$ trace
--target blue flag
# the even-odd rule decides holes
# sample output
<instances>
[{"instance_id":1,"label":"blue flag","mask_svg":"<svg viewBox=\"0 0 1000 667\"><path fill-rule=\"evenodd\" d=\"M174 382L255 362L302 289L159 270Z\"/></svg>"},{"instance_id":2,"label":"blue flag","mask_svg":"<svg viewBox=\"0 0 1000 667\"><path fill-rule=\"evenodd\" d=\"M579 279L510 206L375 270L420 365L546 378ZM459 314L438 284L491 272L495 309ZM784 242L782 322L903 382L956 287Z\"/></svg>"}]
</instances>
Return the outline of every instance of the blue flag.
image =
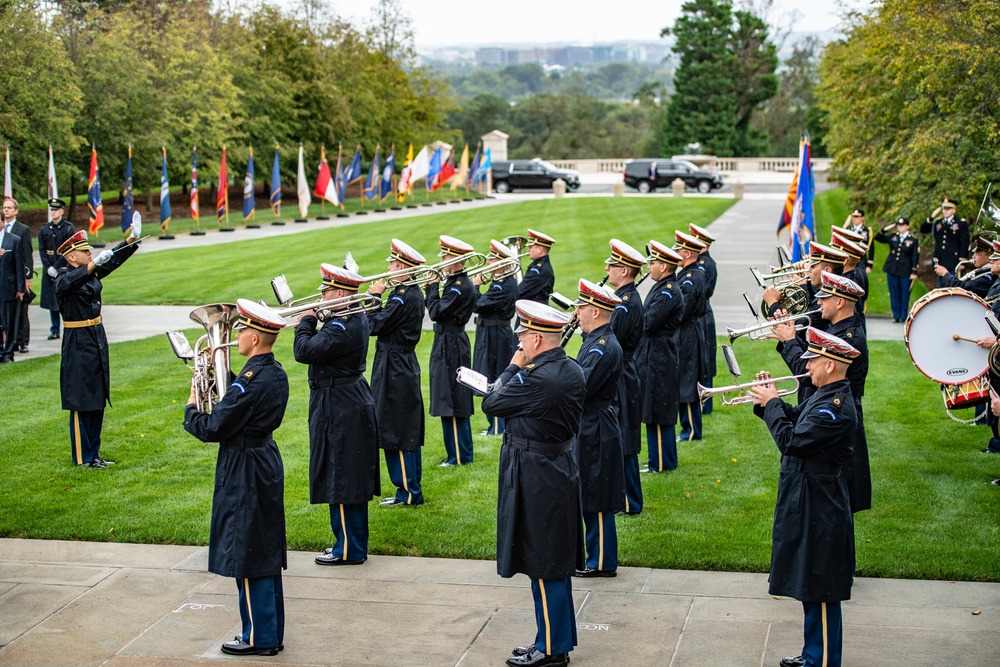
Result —
<instances>
[{"instance_id":1,"label":"blue flag","mask_svg":"<svg viewBox=\"0 0 1000 667\"><path fill-rule=\"evenodd\" d=\"M275 217L279 217L281 202L281 184L279 162L279 148L276 144L272 171L270 193L270 203L271 209Z\"/></svg>"},{"instance_id":2,"label":"blue flag","mask_svg":"<svg viewBox=\"0 0 1000 667\"><path fill-rule=\"evenodd\" d=\"M440 148L437 148L431 158L426 179L426 188L433 191L436 187L436 180L441 171L441 161L442 157Z\"/></svg>"},{"instance_id":3,"label":"blue flag","mask_svg":"<svg viewBox=\"0 0 1000 667\"><path fill-rule=\"evenodd\" d=\"M477 169L473 178L473 184L477 184L481 182L485 181L487 173L491 168L492 164L491 159L491 149L487 149L484 154L479 168Z\"/></svg>"},{"instance_id":4,"label":"blue flag","mask_svg":"<svg viewBox=\"0 0 1000 667\"><path fill-rule=\"evenodd\" d=\"M466 185L467 186L474 184L474 178L479 169L481 158L481 143L477 147L475 155L468 172L465 177Z\"/></svg>"},{"instance_id":5,"label":"blue flag","mask_svg":"<svg viewBox=\"0 0 1000 667\"><path fill-rule=\"evenodd\" d=\"M254 194L254 181L255 175L252 145L249 151L249 155L245 179L243 194L243 219L246 221L254 216L255 209Z\"/></svg>"},{"instance_id":6,"label":"blue flag","mask_svg":"<svg viewBox=\"0 0 1000 667\"><path fill-rule=\"evenodd\" d=\"M132 219L134 212L133 185L132 167L131 144L129 148L126 166L125 181L123 192L121 227L123 235L130 234Z\"/></svg>"},{"instance_id":7,"label":"blue flag","mask_svg":"<svg viewBox=\"0 0 1000 667\"><path fill-rule=\"evenodd\" d=\"M161 147L162 155L161 184L160 182L160 227L162 232L166 234L171 218L170 193L169 188L167 166L165 147Z\"/></svg>"},{"instance_id":8,"label":"blue flag","mask_svg":"<svg viewBox=\"0 0 1000 667\"><path fill-rule=\"evenodd\" d=\"M386 198L393 194L393 184L392 179L395 174L394 151L394 146L392 146L390 153L386 160L385 164L382 170L381 182L380 189L382 202Z\"/></svg>"},{"instance_id":9,"label":"blue flag","mask_svg":"<svg viewBox=\"0 0 1000 667\"><path fill-rule=\"evenodd\" d=\"M380 158L380 153L378 145L366 180L363 194L366 200L371 201L379 197L380 173L381 171L379 166Z\"/></svg>"},{"instance_id":10,"label":"blue flag","mask_svg":"<svg viewBox=\"0 0 1000 667\"><path fill-rule=\"evenodd\" d=\"M338 177L338 187L341 206L344 202L344 192L346 189L346 185L350 184L363 177L361 151L359 145L351 161L348 165Z\"/></svg>"},{"instance_id":11,"label":"blue flag","mask_svg":"<svg viewBox=\"0 0 1000 667\"><path fill-rule=\"evenodd\" d=\"M813 203L815 191L811 166L811 145L808 136L800 144L800 161L797 178L797 192L791 221L792 261L797 262L809 255L809 243L815 238L815 229Z\"/></svg>"}]
</instances>

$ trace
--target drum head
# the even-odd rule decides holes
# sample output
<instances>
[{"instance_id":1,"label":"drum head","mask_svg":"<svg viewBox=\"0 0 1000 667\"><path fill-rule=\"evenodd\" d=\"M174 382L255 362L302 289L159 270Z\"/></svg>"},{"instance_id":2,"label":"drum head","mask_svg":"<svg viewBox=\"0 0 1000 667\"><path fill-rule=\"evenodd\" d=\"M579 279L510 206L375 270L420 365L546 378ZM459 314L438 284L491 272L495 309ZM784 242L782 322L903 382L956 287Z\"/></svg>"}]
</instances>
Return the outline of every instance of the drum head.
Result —
<instances>
[{"instance_id":1,"label":"drum head","mask_svg":"<svg viewBox=\"0 0 1000 667\"><path fill-rule=\"evenodd\" d=\"M906 323L905 341L914 365L927 377L942 384L955 385L974 380L987 370L989 351L965 340L954 340L956 334L962 338L976 340L993 335L984 318L989 308L979 297L960 289L940 289L930 292L915 303Z\"/></svg>"}]
</instances>

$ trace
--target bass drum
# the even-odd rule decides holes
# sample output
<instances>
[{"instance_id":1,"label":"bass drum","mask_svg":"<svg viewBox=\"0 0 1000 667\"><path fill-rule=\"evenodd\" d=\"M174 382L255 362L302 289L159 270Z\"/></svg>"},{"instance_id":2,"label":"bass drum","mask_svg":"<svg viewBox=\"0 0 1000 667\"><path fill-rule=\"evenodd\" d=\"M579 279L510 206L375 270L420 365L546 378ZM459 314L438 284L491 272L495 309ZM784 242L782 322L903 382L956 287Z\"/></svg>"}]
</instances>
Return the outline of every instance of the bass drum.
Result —
<instances>
[{"instance_id":1,"label":"bass drum","mask_svg":"<svg viewBox=\"0 0 1000 667\"><path fill-rule=\"evenodd\" d=\"M941 288L929 292L915 302L905 323L905 342L912 361L918 370L930 379L945 385L959 385L972 382L984 375L989 367L989 351L969 341L994 335L983 316L990 310L985 301L970 292L956 288Z\"/></svg>"}]
</instances>

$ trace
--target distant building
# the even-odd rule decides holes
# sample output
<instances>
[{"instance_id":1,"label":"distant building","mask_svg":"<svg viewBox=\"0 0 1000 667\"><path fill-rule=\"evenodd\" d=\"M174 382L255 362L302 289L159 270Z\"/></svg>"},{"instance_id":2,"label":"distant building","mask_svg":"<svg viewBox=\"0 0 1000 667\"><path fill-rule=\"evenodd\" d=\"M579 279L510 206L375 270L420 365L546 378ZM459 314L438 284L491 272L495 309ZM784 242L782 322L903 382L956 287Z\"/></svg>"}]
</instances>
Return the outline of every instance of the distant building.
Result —
<instances>
[{"instance_id":1,"label":"distant building","mask_svg":"<svg viewBox=\"0 0 1000 667\"><path fill-rule=\"evenodd\" d=\"M476 50L475 55L477 65L503 65L508 64L506 61L506 51L498 47L484 47Z\"/></svg>"}]
</instances>

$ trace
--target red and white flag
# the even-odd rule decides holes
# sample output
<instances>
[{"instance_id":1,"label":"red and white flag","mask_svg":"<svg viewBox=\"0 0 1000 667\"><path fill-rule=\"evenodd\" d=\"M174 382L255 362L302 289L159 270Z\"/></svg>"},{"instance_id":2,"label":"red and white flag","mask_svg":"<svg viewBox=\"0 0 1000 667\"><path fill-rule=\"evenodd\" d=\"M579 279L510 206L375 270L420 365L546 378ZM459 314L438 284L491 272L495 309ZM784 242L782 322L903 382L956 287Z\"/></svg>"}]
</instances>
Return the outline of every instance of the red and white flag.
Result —
<instances>
[{"instance_id":1,"label":"red and white flag","mask_svg":"<svg viewBox=\"0 0 1000 667\"><path fill-rule=\"evenodd\" d=\"M298 205L301 218L306 218L308 214L308 210L311 203L311 198L310 189L307 181L304 164L303 146L300 144L298 159L297 187Z\"/></svg>"},{"instance_id":2,"label":"red and white flag","mask_svg":"<svg viewBox=\"0 0 1000 667\"><path fill-rule=\"evenodd\" d=\"M331 175L330 169L325 156L325 147L321 147L321 160L318 173L317 182L314 193L318 197L332 204L339 205L339 201L335 179Z\"/></svg>"},{"instance_id":3,"label":"red and white flag","mask_svg":"<svg viewBox=\"0 0 1000 667\"><path fill-rule=\"evenodd\" d=\"M56 179L56 175L54 167L54 161L52 147L49 147L48 174L48 199L58 198L58 192ZM52 222L51 209L49 209L48 216L48 222Z\"/></svg>"},{"instance_id":4,"label":"red and white flag","mask_svg":"<svg viewBox=\"0 0 1000 667\"><path fill-rule=\"evenodd\" d=\"M5 150L5 162L4 169L5 173L4 184L4 200L13 199L12 192L10 165L9 146L7 146Z\"/></svg>"}]
</instances>

